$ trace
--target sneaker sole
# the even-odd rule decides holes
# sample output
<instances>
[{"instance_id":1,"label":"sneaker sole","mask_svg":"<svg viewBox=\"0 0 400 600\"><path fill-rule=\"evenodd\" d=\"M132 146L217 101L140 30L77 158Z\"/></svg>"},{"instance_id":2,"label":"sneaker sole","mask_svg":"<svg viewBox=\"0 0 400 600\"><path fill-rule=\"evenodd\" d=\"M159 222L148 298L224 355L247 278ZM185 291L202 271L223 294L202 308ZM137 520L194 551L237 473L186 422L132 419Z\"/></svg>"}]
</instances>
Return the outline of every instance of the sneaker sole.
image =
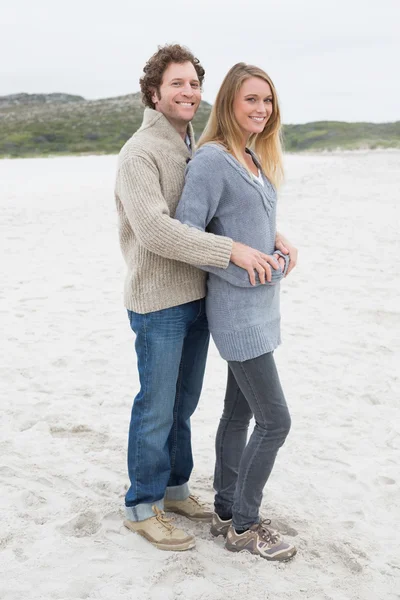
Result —
<instances>
[{"instance_id":1,"label":"sneaker sole","mask_svg":"<svg viewBox=\"0 0 400 600\"><path fill-rule=\"evenodd\" d=\"M195 538L190 538L178 544L166 544L155 542L151 537L147 536L145 532L136 530L131 524L130 521L124 521L123 523L126 528L144 538L155 547L161 550L170 551L184 551L189 550L195 547Z\"/></svg>"},{"instance_id":2,"label":"sneaker sole","mask_svg":"<svg viewBox=\"0 0 400 600\"><path fill-rule=\"evenodd\" d=\"M243 549L239 550L233 547L229 548L225 545L225 549L229 552L236 553L247 553L252 555L261 557L262 558L271 562L288 562L294 558L297 553L297 549L295 547L293 552L294 553L289 556L283 558L279 557L273 557L269 558L258 553L253 553L246 549Z\"/></svg>"}]
</instances>

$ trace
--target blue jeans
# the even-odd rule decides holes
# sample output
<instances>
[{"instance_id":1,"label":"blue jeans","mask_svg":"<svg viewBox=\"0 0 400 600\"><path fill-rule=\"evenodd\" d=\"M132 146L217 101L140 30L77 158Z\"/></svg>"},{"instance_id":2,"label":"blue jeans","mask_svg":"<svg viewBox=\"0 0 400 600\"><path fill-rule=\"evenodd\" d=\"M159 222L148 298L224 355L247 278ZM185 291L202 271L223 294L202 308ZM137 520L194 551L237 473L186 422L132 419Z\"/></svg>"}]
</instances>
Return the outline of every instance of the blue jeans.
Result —
<instances>
[{"instance_id":1,"label":"blue jeans","mask_svg":"<svg viewBox=\"0 0 400 600\"><path fill-rule=\"evenodd\" d=\"M128 471L131 484L125 499L127 517L131 520L138 521L154 516L152 509L154 505L162 510L164 497L176 500L185 499L189 494L188 483L193 466L191 443L190 418L197 406L202 386L209 341L208 325L205 310L205 300L203 299L146 314L128 311L131 327L136 335L135 347L137 355L140 389L133 403L128 444Z\"/></svg>"},{"instance_id":2,"label":"blue jeans","mask_svg":"<svg viewBox=\"0 0 400 600\"><path fill-rule=\"evenodd\" d=\"M273 468L278 451L285 441L291 427L291 419L273 357L272 352L244 362L228 361L228 377L223 414L220 420L216 438L216 462L214 478L215 500L215 510L223 519L232 516L234 528L244 529L259 521L259 512L264 488ZM255 427L247 442L249 422L254 415Z\"/></svg>"}]
</instances>

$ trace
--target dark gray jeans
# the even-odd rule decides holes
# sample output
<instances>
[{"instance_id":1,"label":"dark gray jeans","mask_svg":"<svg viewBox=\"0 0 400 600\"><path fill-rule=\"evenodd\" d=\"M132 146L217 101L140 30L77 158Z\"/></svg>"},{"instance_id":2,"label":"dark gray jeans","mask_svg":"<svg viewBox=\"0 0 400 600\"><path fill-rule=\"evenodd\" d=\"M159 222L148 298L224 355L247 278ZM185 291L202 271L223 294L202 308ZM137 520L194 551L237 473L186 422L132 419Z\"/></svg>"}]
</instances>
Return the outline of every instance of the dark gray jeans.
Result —
<instances>
[{"instance_id":1,"label":"dark gray jeans","mask_svg":"<svg viewBox=\"0 0 400 600\"><path fill-rule=\"evenodd\" d=\"M214 478L215 498L215 509L218 514L232 514L234 528L246 528L259 521L259 508L261 504L264 487L272 470L278 450L283 445L290 429L291 421L272 353L268 353L253 359L242 362L228 361L228 377L224 408L216 438L216 462ZM247 444L247 435L249 423L254 414L255 426Z\"/></svg>"}]
</instances>

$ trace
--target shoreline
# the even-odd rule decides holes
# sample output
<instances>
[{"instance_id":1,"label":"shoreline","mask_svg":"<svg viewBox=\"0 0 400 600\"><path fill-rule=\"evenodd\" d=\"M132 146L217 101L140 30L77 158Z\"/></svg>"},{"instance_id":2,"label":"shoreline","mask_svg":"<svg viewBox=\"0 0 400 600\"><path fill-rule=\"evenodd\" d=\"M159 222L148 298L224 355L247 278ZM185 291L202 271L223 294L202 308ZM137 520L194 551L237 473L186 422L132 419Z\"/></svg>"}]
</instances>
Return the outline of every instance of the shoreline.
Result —
<instances>
[{"instance_id":1,"label":"shoreline","mask_svg":"<svg viewBox=\"0 0 400 600\"><path fill-rule=\"evenodd\" d=\"M322 149L320 150L312 149L300 151L284 151L283 154L290 156L310 156L314 155L319 156L335 156L340 154L359 155L373 153L395 153L400 151L400 146L387 147L389 148L381 147L373 148L363 147L351 149L338 147L334 149ZM0 160L37 159L45 159L79 157L118 156L118 153L98 152L72 153L38 154L33 154L21 156L10 156L8 155L0 156Z\"/></svg>"}]
</instances>

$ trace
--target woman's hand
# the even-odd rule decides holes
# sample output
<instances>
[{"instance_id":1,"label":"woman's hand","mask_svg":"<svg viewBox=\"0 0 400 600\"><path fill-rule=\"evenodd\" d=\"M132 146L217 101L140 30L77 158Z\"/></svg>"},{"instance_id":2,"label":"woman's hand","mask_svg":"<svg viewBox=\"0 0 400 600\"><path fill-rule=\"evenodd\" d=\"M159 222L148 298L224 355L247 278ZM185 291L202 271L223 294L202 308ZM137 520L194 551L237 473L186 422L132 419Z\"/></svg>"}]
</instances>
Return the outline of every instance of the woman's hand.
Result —
<instances>
[{"instance_id":1,"label":"woman's hand","mask_svg":"<svg viewBox=\"0 0 400 600\"><path fill-rule=\"evenodd\" d=\"M279 265L283 273L285 266L285 261L283 257L279 255L274 253L273 257L275 258Z\"/></svg>"},{"instance_id":2,"label":"woman's hand","mask_svg":"<svg viewBox=\"0 0 400 600\"><path fill-rule=\"evenodd\" d=\"M275 248L281 251L284 255L289 255L290 260L289 265L287 272L285 276L286 277L296 265L298 256L298 250L281 234L277 232L275 242Z\"/></svg>"}]
</instances>

